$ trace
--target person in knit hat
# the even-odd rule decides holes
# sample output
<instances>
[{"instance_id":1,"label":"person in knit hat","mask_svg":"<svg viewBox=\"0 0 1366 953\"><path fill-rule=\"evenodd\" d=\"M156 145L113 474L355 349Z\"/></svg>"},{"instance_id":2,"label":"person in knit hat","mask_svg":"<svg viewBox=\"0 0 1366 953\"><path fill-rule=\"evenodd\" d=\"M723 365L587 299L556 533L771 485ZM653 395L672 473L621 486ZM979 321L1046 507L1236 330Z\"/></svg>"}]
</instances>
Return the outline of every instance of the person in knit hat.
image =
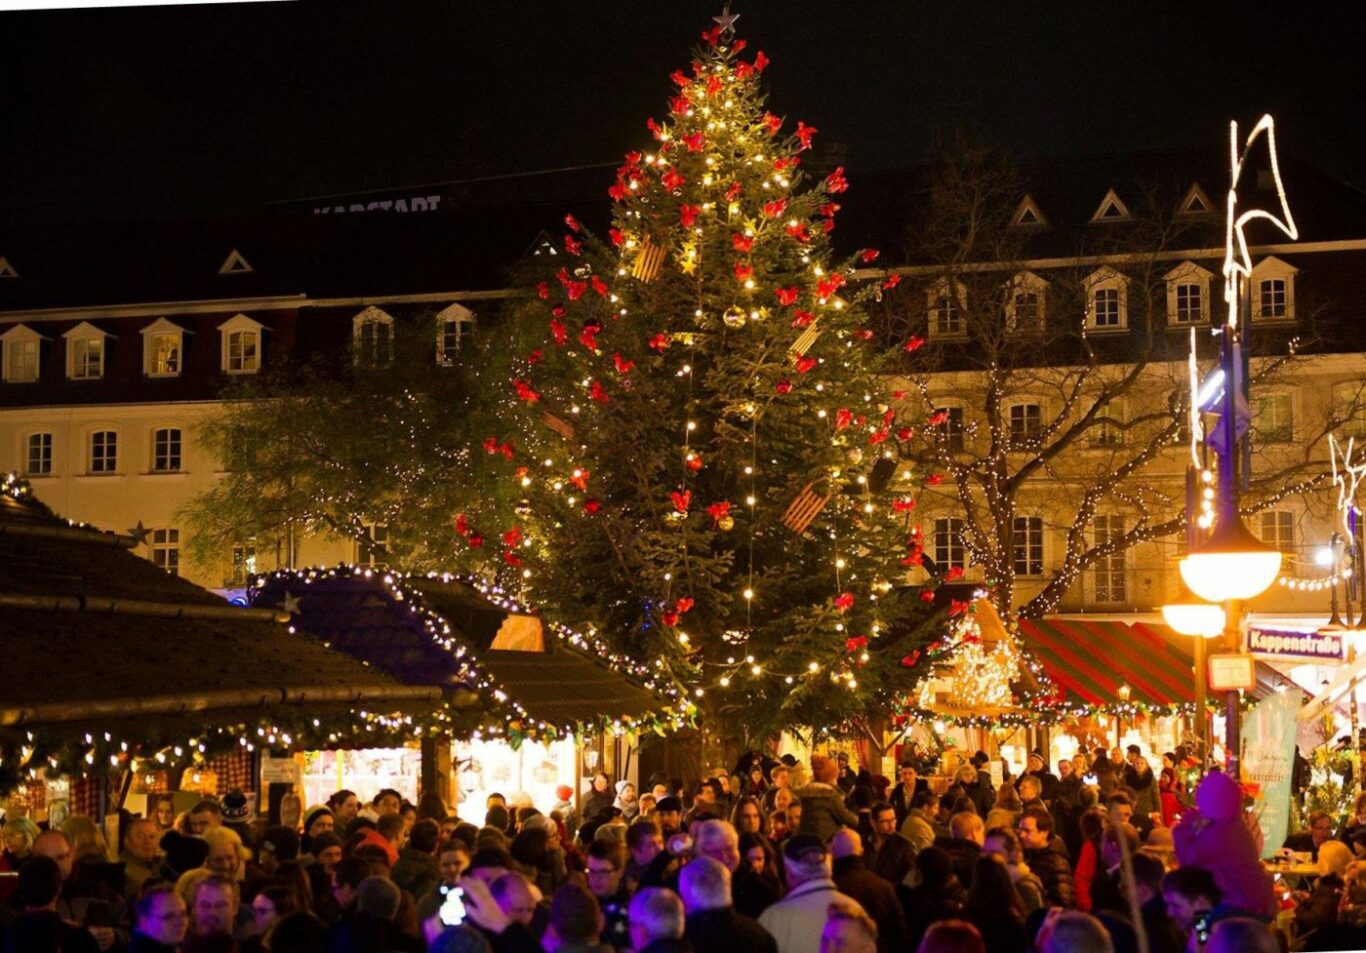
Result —
<instances>
[{"instance_id":1,"label":"person in knit hat","mask_svg":"<svg viewBox=\"0 0 1366 953\"><path fill-rule=\"evenodd\" d=\"M1195 867L1209 871L1221 893L1221 900L1214 912L1214 918L1245 915L1268 919L1277 913L1277 904L1271 876L1261 866L1257 847L1242 808L1242 796L1238 783L1220 771L1212 771L1201 781L1196 793L1196 807L1187 811L1173 833L1176 856L1181 867Z\"/></svg>"},{"instance_id":2,"label":"person in knit hat","mask_svg":"<svg viewBox=\"0 0 1366 953\"><path fill-rule=\"evenodd\" d=\"M311 856L317 855L312 846L312 839L321 833L335 831L335 817L333 811L325 805L318 805L310 808L305 812L303 819L303 836L301 840L302 853Z\"/></svg>"},{"instance_id":3,"label":"person in knit hat","mask_svg":"<svg viewBox=\"0 0 1366 953\"><path fill-rule=\"evenodd\" d=\"M824 844L842 826L857 827L858 817L845 806L843 794L837 786L840 772L839 763L833 759L815 754L811 759L812 781L795 792L802 806L799 834L815 836Z\"/></svg>"}]
</instances>

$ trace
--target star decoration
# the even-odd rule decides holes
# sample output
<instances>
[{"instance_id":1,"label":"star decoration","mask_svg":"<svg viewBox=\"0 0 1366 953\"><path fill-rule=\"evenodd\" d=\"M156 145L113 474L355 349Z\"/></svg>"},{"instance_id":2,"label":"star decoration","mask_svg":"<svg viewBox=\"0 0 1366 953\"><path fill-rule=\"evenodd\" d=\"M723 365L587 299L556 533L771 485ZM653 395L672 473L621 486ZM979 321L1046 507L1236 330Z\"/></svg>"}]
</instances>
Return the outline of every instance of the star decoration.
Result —
<instances>
[{"instance_id":1,"label":"star decoration","mask_svg":"<svg viewBox=\"0 0 1366 953\"><path fill-rule=\"evenodd\" d=\"M302 597L296 596L287 590L283 593L283 600L275 606L289 615L299 614Z\"/></svg>"},{"instance_id":2,"label":"star decoration","mask_svg":"<svg viewBox=\"0 0 1366 953\"><path fill-rule=\"evenodd\" d=\"M740 14L733 14L729 12L729 4L727 4L723 14L713 18L714 22L718 25L722 33L734 33L735 29L734 24L739 18Z\"/></svg>"},{"instance_id":3,"label":"star decoration","mask_svg":"<svg viewBox=\"0 0 1366 953\"><path fill-rule=\"evenodd\" d=\"M136 545L143 545L147 543L152 530L145 527L140 519L135 527L127 529L127 535L134 539Z\"/></svg>"}]
</instances>

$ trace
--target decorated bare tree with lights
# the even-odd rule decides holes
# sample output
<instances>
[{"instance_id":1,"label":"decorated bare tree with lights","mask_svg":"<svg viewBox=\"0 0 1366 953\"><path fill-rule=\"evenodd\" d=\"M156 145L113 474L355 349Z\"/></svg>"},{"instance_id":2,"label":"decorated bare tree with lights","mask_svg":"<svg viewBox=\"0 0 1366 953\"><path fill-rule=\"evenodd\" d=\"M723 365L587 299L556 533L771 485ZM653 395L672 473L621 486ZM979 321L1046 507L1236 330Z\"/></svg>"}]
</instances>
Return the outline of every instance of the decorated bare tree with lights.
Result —
<instances>
[{"instance_id":1,"label":"decorated bare tree with lights","mask_svg":"<svg viewBox=\"0 0 1366 953\"><path fill-rule=\"evenodd\" d=\"M575 624L587 624L698 687L697 694L756 733L790 725L828 729L872 709L888 712L930 666L921 657L946 628L926 600L900 584L923 550L914 507L921 485L933 476L910 460L919 427L900 420L864 304L896 279L853 280L855 266L871 266L878 252L866 249L856 261L834 262L829 245L847 183L841 168L814 180L801 166L817 129L767 112L761 81L768 57L748 54L723 17L704 37L690 67L673 73L668 115L647 121L650 138L627 156L610 187L613 217L606 235L592 235L571 216L551 265L510 323L510 365L491 364L485 385L507 395L507 427L486 437L485 450L525 498L511 527L501 507L473 506L456 519L467 546L519 580L532 602Z\"/></svg>"}]
</instances>

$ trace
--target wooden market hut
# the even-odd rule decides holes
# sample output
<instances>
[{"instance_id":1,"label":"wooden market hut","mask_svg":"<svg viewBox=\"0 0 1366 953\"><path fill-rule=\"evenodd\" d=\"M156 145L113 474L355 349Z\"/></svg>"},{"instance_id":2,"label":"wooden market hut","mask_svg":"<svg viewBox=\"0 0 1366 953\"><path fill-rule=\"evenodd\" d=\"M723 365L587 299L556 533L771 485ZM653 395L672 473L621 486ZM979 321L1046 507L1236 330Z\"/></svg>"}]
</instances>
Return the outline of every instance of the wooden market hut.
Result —
<instances>
[{"instance_id":1,"label":"wooden market hut","mask_svg":"<svg viewBox=\"0 0 1366 953\"><path fill-rule=\"evenodd\" d=\"M172 768L223 748L260 752L276 728L293 742L307 743L315 721L347 722L358 705L380 711L425 709L440 700L440 690L428 685L408 685L289 630L288 616L275 609L234 607L211 593L156 566L134 552L146 540L68 523L37 500L28 484L13 477L0 477L0 642L5 684L0 694L0 794L24 788L52 767L81 778L88 811L119 806L135 758L179 748L183 756L159 762ZM171 787L177 785L178 773L167 770ZM105 787L110 777L123 781L122 786Z\"/></svg>"}]
</instances>

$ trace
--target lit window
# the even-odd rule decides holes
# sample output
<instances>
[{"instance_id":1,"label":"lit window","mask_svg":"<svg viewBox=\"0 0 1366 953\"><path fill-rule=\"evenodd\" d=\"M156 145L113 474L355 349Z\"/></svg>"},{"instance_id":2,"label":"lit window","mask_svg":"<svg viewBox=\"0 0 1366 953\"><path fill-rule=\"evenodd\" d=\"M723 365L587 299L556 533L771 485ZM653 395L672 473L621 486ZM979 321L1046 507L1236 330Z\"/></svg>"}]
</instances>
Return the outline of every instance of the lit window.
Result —
<instances>
[{"instance_id":1,"label":"lit window","mask_svg":"<svg viewBox=\"0 0 1366 953\"><path fill-rule=\"evenodd\" d=\"M370 306L353 318L353 360L359 366L376 368L389 366L393 359L393 318L382 310Z\"/></svg>"},{"instance_id":2,"label":"lit window","mask_svg":"<svg viewBox=\"0 0 1366 953\"><path fill-rule=\"evenodd\" d=\"M1086 281L1088 296L1087 322L1090 328L1099 331L1121 330L1127 328L1127 284L1125 278L1111 268L1104 267L1091 274Z\"/></svg>"},{"instance_id":3,"label":"lit window","mask_svg":"<svg viewBox=\"0 0 1366 953\"><path fill-rule=\"evenodd\" d=\"M94 474L111 474L117 472L117 452L118 436L116 431L98 431L91 434L89 448L88 472Z\"/></svg>"},{"instance_id":4,"label":"lit window","mask_svg":"<svg viewBox=\"0 0 1366 953\"><path fill-rule=\"evenodd\" d=\"M105 361L106 333L88 322L83 322L63 334L67 342L67 377L72 380L100 380L104 374Z\"/></svg>"},{"instance_id":5,"label":"lit window","mask_svg":"<svg viewBox=\"0 0 1366 953\"><path fill-rule=\"evenodd\" d=\"M958 406L938 407L936 412L946 414L945 422L934 429L935 438L942 448L950 452L959 452L963 450L965 445L965 437L963 408Z\"/></svg>"},{"instance_id":6,"label":"lit window","mask_svg":"<svg viewBox=\"0 0 1366 953\"><path fill-rule=\"evenodd\" d=\"M257 558L256 548L253 541L239 545L233 546L231 557L232 571L226 585L233 586L245 586L249 581L251 576L256 572Z\"/></svg>"},{"instance_id":7,"label":"lit window","mask_svg":"<svg viewBox=\"0 0 1366 953\"><path fill-rule=\"evenodd\" d=\"M1297 270L1285 261L1269 256L1254 267L1251 274L1251 301L1252 321L1260 322L1293 321L1295 317L1294 283Z\"/></svg>"},{"instance_id":8,"label":"lit window","mask_svg":"<svg viewBox=\"0 0 1366 953\"><path fill-rule=\"evenodd\" d=\"M182 354L185 330L162 317L142 330L143 340L143 368L145 376L159 378L179 377L183 369Z\"/></svg>"},{"instance_id":9,"label":"lit window","mask_svg":"<svg viewBox=\"0 0 1366 953\"><path fill-rule=\"evenodd\" d=\"M178 575L180 551L179 529L169 528L167 529L154 529L151 535L151 556L153 564L172 575Z\"/></svg>"},{"instance_id":10,"label":"lit window","mask_svg":"<svg viewBox=\"0 0 1366 953\"><path fill-rule=\"evenodd\" d=\"M1009 409L1009 435L1011 447L1022 450L1029 441L1037 439L1041 432L1041 407L1037 403L1013 404Z\"/></svg>"},{"instance_id":11,"label":"lit window","mask_svg":"<svg viewBox=\"0 0 1366 953\"><path fill-rule=\"evenodd\" d=\"M1186 327L1209 323L1210 289L1213 273L1191 261L1185 261L1164 275L1166 284L1167 318L1168 326L1174 327L1179 326Z\"/></svg>"},{"instance_id":12,"label":"lit window","mask_svg":"<svg viewBox=\"0 0 1366 953\"><path fill-rule=\"evenodd\" d=\"M182 441L181 430L177 428L161 428L154 431L153 436L153 455L152 468L154 472L179 472L181 468L181 451Z\"/></svg>"},{"instance_id":13,"label":"lit window","mask_svg":"<svg viewBox=\"0 0 1366 953\"><path fill-rule=\"evenodd\" d=\"M1295 550L1295 536L1294 513L1284 510L1268 510L1259 514L1259 536L1262 542L1285 554L1293 554Z\"/></svg>"},{"instance_id":14,"label":"lit window","mask_svg":"<svg viewBox=\"0 0 1366 953\"><path fill-rule=\"evenodd\" d=\"M1122 603L1127 601L1127 577L1125 552L1121 550L1101 557L1093 565L1093 577L1096 601L1102 603ZM1122 517L1113 515L1096 516L1093 523L1095 547L1101 547L1124 537L1124 521Z\"/></svg>"},{"instance_id":15,"label":"lit window","mask_svg":"<svg viewBox=\"0 0 1366 953\"><path fill-rule=\"evenodd\" d=\"M0 336L0 340L3 344L3 378L6 383L27 383L39 380L40 335L23 325L13 325Z\"/></svg>"},{"instance_id":16,"label":"lit window","mask_svg":"<svg viewBox=\"0 0 1366 953\"><path fill-rule=\"evenodd\" d=\"M264 326L246 315L240 313L218 327L222 338L221 367L224 373L231 375L245 375L258 373L262 366L262 345Z\"/></svg>"},{"instance_id":17,"label":"lit window","mask_svg":"<svg viewBox=\"0 0 1366 953\"><path fill-rule=\"evenodd\" d=\"M1287 443L1292 440L1293 432L1292 399L1289 394L1275 394L1256 397L1253 423L1258 443Z\"/></svg>"},{"instance_id":18,"label":"lit window","mask_svg":"<svg viewBox=\"0 0 1366 953\"><path fill-rule=\"evenodd\" d=\"M454 364L456 356L461 349L473 336L475 328L475 319L473 313L459 304L453 304L437 315L437 328L436 357L439 364L447 366Z\"/></svg>"},{"instance_id":19,"label":"lit window","mask_svg":"<svg viewBox=\"0 0 1366 953\"><path fill-rule=\"evenodd\" d=\"M1039 576L1043 574L1043 522L1041 517L1015 517L1013 521L1012 540L1014 573L1018 576Z\"/></svg>"},{"instance_id":20,"label":"lit window","mask_svg":"<svg viewBox=\"0 0 1366 953\"><path fill-rule=\"evenodd\" d=\"M356 563L361 566L376 568L381 568L387 565L388 557L387 541L388 537L388 527L381 524L364 527L364 534L357 542L357 554Z\"/></svg>"},{"instance_id":21,"label":"lit window","mask_svg":"<svg viewBox=\"0 0 1366 953\"><path fill-rule=\"evenodd\" d=\"M33 476L51 475L52 471L53 455L53 434L46 432L31 433L27 438L26 474Z\"/></svg>"},{"instance_id":22,"label":"lit window","mask_svg":"<svg viewBox=\"0 0 1366 953\"><path fill-rule=\"evenodd\" d=\"M964 521L957 518L941 518L934 521L934 560L939 573L951 568L965 568L965 552L963 540Z\"/></svg>"}]
</instances>

